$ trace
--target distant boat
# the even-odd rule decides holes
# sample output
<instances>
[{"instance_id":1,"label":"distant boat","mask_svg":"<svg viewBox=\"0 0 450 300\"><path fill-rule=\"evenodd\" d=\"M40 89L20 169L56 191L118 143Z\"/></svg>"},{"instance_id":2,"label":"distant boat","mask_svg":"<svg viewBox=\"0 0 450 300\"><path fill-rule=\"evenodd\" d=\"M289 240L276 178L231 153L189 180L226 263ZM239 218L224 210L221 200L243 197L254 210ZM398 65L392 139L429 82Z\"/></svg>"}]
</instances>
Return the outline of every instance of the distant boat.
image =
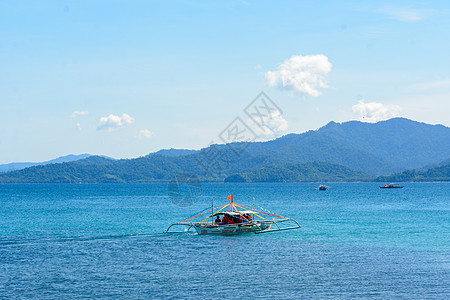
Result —
<instances>
[{"instance_id":1,"label":"distant boat","mask_svg":"<svg viewBox=\"0 0 450 300\"><path fill-rule=\"evenodd\" d=\"M324 185L321 185L317 188L316 189L323 191L327 190L327 188L330 188Z\"/></svg>"},{"instance_id":2,"label":"distant boat","mask_svg":"<svg viewBox=\"0 0 450 300\"><path fill-rule=\"evenodd\" d=\"M380 186L380 188L403 188L403 186L401 186L398 184L391 183L389 184L384 184L384 186Z\"/></svg>"}]
</instances>

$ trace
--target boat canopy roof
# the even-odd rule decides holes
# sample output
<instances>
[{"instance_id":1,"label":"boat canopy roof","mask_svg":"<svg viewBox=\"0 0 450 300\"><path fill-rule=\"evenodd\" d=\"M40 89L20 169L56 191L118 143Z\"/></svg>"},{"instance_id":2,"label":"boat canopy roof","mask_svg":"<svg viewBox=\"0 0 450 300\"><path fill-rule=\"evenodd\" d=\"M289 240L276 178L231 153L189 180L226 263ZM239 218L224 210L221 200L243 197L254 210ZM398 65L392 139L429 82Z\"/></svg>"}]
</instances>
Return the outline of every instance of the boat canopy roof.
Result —
<instances>
[{"instance_id":1,"label":"boat canopy roof","mask_svg":"<svg viewBox=\"0 0 450 300\"><path fill-rule=\"evenodd\" d=\"M237 216L247 214L256 214L256 212L249 210L244 210L242 211L238 211L240 212L235 211L231 211L219 212L213 214L213 216L228 214L228 215Z\"/></svg>"}]
</instances>

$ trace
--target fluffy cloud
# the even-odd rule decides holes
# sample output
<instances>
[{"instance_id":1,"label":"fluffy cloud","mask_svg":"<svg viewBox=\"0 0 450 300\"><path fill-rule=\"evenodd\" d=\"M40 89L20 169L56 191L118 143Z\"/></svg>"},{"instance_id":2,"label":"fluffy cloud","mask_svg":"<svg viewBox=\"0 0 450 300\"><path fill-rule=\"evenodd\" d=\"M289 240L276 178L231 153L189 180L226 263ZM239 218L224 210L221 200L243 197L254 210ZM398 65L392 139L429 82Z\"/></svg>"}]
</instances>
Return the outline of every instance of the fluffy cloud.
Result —
<instances>
[{"instance_id":1,"label":"fluffy cloud","mask_svg":"<svg viewBox=\"0 0 450 300\"><path fill-rule=\"evenodd\" d=\"M257 132L261 136L272 138L273 137L278 136L288 129L288 120L284 119L280 111L277 110L267 115L261 117L261 123L257 124L251 119L247 119L247 123L253 131Z\"/></svg>"},{"instance_id":2,"label":"fluffy cloud","mask_svg":"<svg viewBox=\"0 0 450 300\"><path fill-rule=\"evenodd\" d=\"M76 124L77 129L80 131L82 130L81 125L78 121Z\"/></svg>"},{"instance_id":3,"label":"fluffy cloud","mask_svg":"<svg viewBox=\"0 0 450 300\"><path fill-rule=\"evenodd\" d=\"M332 65L326 56L321 54L317 55L301 55L293 56L285 61L278 67L276 71L269 71L265 73L267 85L274 87L278 87L287 89L312 96L317 96L321 94L318 88L328 88L325 79L325 75L331 71Z\"/></svg>"},{"instance_id":4,"label":"fluffy cloud","mask_svg":"<svg viewBox=\"0 0 450 300\"><path fill-rule=\"evenodd\" d=\"M121 116L119 116L111 114L107 117L102 117L100 118L100 122L97 128L99 130L106 130L109 132L111 132L125 125L126 125L130 124L134 122L134 118L125 113Z\"/></svg>"},{"instance_id":5,"label":"fluffy cloud","mask_svg":"<svg viewBox=\"0 0 450 300\"><path fill-rule=\"evenodd\" d=\"M71 115L71 118L75 118L79 116L87 115L90 112L86 111L79 111L75 110L77 111L73 111Z\"/></svg>"},{"instance_id":6,"label":"fluffy cloud","mask_svg":"<svg viewBox=\"0 0 450 300\"><path fill-rule=\"evenodd\" d=\"M139 131L138 137L142 139L150 139L153 135L153 134L150 130L146 129L143 129Z\"/></svg>"},{"instance_id":7,"label":"fluffy cloud","mask_svg":"<svg viewBox=\"0 0 450 300\"><path fill-rule=\"evenodd\" d=\"M375 102L371 102L365 103L364 100L360 100L356 105L352 106L352 110L358 120L366 122L370 122L372 123L398 116L399 112L401 111L401 107L397 105L387 105L380 103Z\"/></svg>"},{"instance_id":8,"label":"fluffy cloud","mask_svg":"<svg viewBox=\"0 0 450 300\"><path fill-rule=\"evenodd\" d=\"M281 113L277 110L266 117L264 119L264 124L263 128L262 128L265 134L265 135L269 135L271 136L279 134L287 130L288 126L288 124L287 120L282 117Z\"/></svg>"}]
</instances>

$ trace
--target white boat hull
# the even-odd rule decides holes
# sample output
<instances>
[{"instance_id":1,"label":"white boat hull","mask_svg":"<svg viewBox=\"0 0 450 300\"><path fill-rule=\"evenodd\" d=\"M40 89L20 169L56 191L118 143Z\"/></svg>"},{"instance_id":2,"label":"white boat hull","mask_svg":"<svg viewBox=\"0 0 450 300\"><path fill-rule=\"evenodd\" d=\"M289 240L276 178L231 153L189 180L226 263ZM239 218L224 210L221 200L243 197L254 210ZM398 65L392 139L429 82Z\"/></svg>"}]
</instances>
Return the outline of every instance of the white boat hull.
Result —
<instances>
[{"instance_id":1,"label":"white boat hull","mask_svg":"<svg viewBox=\"0 0 450 300\"><path fill-rule=\"evenodd\" d=\"M245 224L246 223L234 224L221 225L211 224L197 224L193 225L193 226L199 235L215 235L213 234L220 235L232 235L250 232L255 232L260 231L269 230L271 223L263 223L257 222L259 223Z\"/></svg>"}]
</instances>

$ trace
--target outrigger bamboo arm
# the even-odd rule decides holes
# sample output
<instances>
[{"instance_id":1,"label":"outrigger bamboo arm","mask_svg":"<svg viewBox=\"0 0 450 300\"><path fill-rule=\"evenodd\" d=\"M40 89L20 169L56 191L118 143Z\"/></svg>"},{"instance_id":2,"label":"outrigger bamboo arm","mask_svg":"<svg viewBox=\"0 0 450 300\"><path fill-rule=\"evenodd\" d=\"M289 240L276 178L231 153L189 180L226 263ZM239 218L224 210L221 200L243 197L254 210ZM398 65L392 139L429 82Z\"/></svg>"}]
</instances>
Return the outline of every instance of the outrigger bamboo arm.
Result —
<instances>
[{"instance_id":1,"label":"outrigger bamboo arm","mask_svg":"<svg viewBox=\"0 0 450 300\"><path fill-rule=\"evenodd\" d=\"M176 232L170 232L171 233L183 233L188 231L193 227L193 223L188 223L181 222L177 223L174 223L169 226L166 231L162 232L165 233L169 233L169 231L172 226L178 226L176 225L184 226L188 226L187 230L178 232L174 231Z\"/></svg>"},{"instance_id":2,"label":"outrigger bamboo arm","mask_svg":"<svg viewBox=\"0 0 450 300\"><path fill-rule=\"evenodd\" d=\"M289 230L298 229L301 227L289 227L287 228L283 228L275 230L258 231L255 231L255 234L267 233L274 232Z\"/></svg>"},{"instance_id":3,"label":"outrigger bamboo arm","mask_svg":"<svg viewBox=\"0 0 450 300\"><path fill-rule=\"evenodd\" d=\"M277 221L272 221L272 225L273 223L279 228L275 230L257 231L255 233L255 234L266 233L280 231L288 230L297 229L301 228L301 226L295 219L285 218L285 219ZM296 223L297 227L293 227L281 228L280 227L277 223L285 222L286 221L294 221L292 222Z\"/></svg>"}]
</instances>

